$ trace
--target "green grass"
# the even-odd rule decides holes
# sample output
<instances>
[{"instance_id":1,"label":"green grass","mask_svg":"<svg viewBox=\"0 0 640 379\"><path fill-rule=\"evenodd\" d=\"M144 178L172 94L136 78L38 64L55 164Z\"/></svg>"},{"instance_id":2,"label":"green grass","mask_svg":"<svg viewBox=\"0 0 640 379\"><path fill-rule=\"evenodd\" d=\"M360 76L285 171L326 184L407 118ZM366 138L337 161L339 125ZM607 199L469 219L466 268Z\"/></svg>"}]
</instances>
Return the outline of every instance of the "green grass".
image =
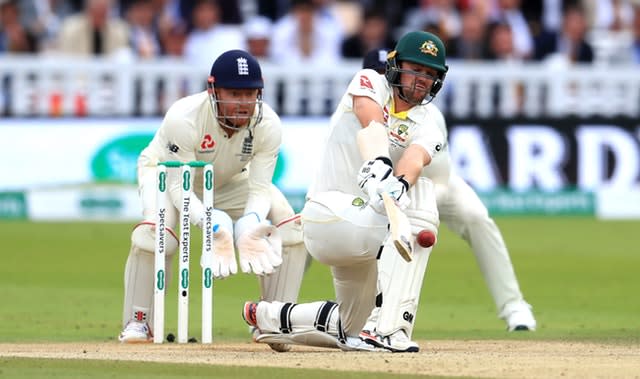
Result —
<instances>
[{"instance_id":1,"label":"green grass","mask_svg":"<svg viewBox=\"0 0 640 379\"><path fill-rule=\"evenodd\" d=\"M510 250L513 263L526 299L533 305L539 328L535 333L507 334L503 321L497 319L496 311L470 249L463 241L442 227L438 245L431 258L424 286L414 334L414 339L501 339L584 340L629 343L640 343L640 302L638 298L638 270L640 266L640 221L599 221L588 218L510 218L497 219ZM0 342L20 342L113 341L120 330L123 288L123 270L128 251L131 225L102 223L52 223L0 222ZM214 284L214 339L221 341L246 341L249 337L240 313L244 301L258 297L257 280L253 275L240 274ZM334 298L329 269L315 262L305 276L300 302ZM23 370L23 377L38 377L37 366L29 374L30 360L2 360L0 379L15 370ZM177 315L175 281L168 288L166 331L175 331ZM191 335L199 336L199 287L192 284ZM68 365L70 371L59 376L83 377L83 363ZM42 360L42 365L52 370L64 369L57 363ZM86 370L93 370L104 363L87 363ZM197 268L199 254L194 253L193 268ZM143 370L146 364L131 364Z\"/></svg>"}]
</instances>

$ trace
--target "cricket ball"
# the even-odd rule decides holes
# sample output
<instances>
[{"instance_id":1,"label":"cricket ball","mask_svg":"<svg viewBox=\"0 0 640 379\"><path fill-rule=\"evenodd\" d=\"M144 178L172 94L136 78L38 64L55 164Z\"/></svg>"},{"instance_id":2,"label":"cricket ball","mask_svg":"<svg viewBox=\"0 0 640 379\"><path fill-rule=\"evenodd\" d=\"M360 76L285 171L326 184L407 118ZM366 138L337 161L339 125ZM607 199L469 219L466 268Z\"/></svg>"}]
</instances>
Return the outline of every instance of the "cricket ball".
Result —
<instances>
[{"instance_id":1,"label":"cricket ball","mask_svg":"<svg viewBox=\"0 0 640 379\"><path fill-rule=\"evenodd\" d=\"M436 237L434 233L432 231L428 230L421 230L418 234L416 238L417 243L422 247L427 248L431 247L432 246L436 243Z\"/></svg>"}]
</instances>

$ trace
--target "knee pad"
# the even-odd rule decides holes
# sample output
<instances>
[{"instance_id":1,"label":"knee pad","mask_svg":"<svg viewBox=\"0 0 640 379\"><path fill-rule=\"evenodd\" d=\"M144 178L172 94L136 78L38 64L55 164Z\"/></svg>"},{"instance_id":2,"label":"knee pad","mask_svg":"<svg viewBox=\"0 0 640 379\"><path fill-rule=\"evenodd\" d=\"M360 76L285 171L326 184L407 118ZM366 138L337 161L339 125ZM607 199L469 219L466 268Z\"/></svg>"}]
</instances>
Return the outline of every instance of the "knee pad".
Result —
<instances>
[{"instance_id":1,"label":"knee pad","mask_svg":"<svg viewBox=\"0 0 640 379\"><path fill-rule=\"evenodd\" d=\"M291 217L286 218L278 222L276 225L282 239L283 247L295 245L303 243L302 227L299 213Z\"/></svg>"},{"instance_id":2,"label":"knee pad","mask_svg":"<svg viewBox=\"0 0 640 379\"><path fill-rule=\"evenodd\" d=\"M135 226L131 236L132 246L144 251L153 252L155 251L155 222L144 221ZM167 227L165 227L166 232L165 251L167 255L172 255L178 249L178 238L174 231Z\"/></svg>"}]
</instances>

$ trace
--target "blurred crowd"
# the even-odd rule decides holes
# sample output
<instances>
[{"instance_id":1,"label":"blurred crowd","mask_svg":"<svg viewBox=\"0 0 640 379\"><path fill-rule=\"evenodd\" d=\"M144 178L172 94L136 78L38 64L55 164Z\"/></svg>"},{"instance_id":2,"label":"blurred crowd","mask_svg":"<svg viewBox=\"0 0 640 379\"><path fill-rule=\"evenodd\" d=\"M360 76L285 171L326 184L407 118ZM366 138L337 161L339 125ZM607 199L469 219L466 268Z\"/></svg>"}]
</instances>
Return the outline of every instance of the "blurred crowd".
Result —
<instances>
[{"instance_id":1,"label":"blurred crowd","mask_svg":"<svg viewBox=\"0 0 640 379\"><path fill-rule=\"evenodd\" d=\"M360 58L369 50L380 48L390 49L405 31L421 29L434 32L445 41L449 58L464 60L512 60L521 61L602 62L615 64L640 63L640 0L295 0L38 0L0 0L0 54L36 53L41 54L69 54L85 56L112 56L124 59L151 59L164 56L180 57L205 70L219 53L234 48L246 49L261 59L281 64L330 65L346 58Z\"/></svg>"}]
</instances>

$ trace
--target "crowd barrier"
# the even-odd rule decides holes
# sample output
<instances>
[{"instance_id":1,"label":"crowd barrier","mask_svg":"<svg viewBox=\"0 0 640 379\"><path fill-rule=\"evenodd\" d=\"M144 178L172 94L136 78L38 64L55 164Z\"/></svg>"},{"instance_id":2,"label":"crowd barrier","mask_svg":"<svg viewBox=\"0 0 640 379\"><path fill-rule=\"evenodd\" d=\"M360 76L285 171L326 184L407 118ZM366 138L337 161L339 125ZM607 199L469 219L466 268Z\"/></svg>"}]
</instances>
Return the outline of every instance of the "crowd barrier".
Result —
<instances>
[{"instance_id":1,"label":"crowd barrier","mask_svg":"<svg viewBox=\"0 0 640 379\"><path fill-rule=\"evenodd\" d=\"M4 116L26 117L39 116L161 116L176 99L205 89L207 73L195 72L193 67L181 60L166 58L152 61L122 62L108 60L45 56L5 56L0 61L0 113ZM554 65L539 63L490 62L451 62L443 90L435 101L447 115L455 117L513 117L620 116L637 117L640 112L640 77L637 66L579 65ZM350 80L360 67L360 61L347 60L340 63L320 66L262 63L265 80L264 97L282 116L329 115L341 97Z\"/></svg>"}]
</instances>

